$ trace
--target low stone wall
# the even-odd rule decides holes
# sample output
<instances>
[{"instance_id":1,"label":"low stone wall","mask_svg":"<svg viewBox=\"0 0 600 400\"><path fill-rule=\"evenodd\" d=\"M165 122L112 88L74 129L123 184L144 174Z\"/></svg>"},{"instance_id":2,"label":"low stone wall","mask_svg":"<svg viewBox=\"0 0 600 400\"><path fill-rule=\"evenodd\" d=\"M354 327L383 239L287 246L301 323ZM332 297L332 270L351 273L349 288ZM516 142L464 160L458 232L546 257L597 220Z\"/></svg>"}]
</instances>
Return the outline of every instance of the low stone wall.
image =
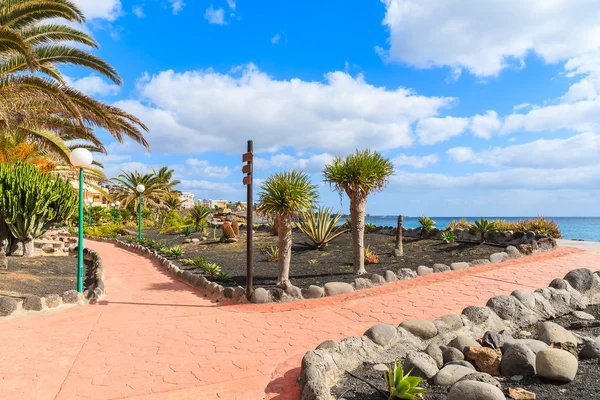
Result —
<instances>
[{"instance_id":1,"label":"low stone wall","mask_svg":"<svg viewBox=\"0 0 600 400\"><path fill-rule=\"evenodd\" d=\"M299 381L302 400L332 400L331 389L347 371L351 371L366 363L389 363L405 358L409 353L420 352L436 346L460 343L472 343L486 332L491 330L498 331L502 330L515 331L539 322L565 315L576 310L583 310L589 305L600 304L600 271L593 273L587 269L578 269L570 272L562 279L554 279L548 288L542 288L534 291L516 290L509 296L497 296L490 299L485 307L470 306L464 309L461 315L451 314L440 317L433 322L416 320L404 322L397 327L385 324L378 324L367 330L363 336L346 338L339 342L327 341L318 346L316 350L310 351L304 356Z\"/></svg>"},{"instance_id":2,"label":"low stone wall","mask_svg":"<svg viewBox=\"0 0 600 400\"><path fill-rule=\"evenodd\" d=\"M74 289L66 291L61 295L57 294L52 294L42 297L35 295L27 295L23 298L4 296L0 296L0 318L5 317L32 312L37 312L72 305L81 305L87 303L93 304L104 297L104 273L102 261L98 253L90 249L84 249L84 260L85 266L84 285L85 289L83 294Z\"/></svg>"}]
</instances>

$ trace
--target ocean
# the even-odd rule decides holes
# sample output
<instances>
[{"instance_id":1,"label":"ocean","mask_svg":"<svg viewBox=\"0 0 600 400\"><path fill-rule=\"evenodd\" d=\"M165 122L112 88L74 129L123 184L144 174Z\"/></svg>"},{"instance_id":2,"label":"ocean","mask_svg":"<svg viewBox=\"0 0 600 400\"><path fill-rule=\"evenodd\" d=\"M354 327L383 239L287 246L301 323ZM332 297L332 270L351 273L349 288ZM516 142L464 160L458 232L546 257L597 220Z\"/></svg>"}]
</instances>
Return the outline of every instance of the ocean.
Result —
<instances>
[{"instance_id":1,"label":"ocean","mask_svg":"<svg viewBox=\"0 0 600 400\"><path fill-rule=\"evenodd\" d=\"M600 241L600 217L546 217L556 221L563 235L563 239L579 239L589 241ZM381 226L397 226L397 216L370 216L366 218L366 222ZM448 224L451 220L458 220L462 217L430 217L436 221L437 228L442 228ZM419 227L418 217L404 217L403 225L406 229ZM512 221L536 217L483 217L490 220L501 219ZM467 217L467 220L471 222L479 218ZM340 221L343 222L344 218Z\"/></svg>"}]
</instances>

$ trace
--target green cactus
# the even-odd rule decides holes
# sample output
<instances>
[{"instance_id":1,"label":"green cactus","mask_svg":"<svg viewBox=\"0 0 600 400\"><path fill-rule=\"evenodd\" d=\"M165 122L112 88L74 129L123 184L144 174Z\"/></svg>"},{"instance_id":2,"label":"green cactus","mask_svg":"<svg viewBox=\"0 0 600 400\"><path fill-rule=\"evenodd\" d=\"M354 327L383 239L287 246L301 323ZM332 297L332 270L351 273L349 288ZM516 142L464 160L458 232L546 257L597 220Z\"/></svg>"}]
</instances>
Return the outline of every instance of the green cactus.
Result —
<instances>
[{"instance_id":1,"label":"green cactus","mask_svg":"<svg viewBox=\"0 0 600 400\"><path fill-rule=\"evenodd\" d=\"M14 238L23 243L24 256L33 256L34 246L33 241L47 230L52 223L66 220L77 210L77 196L71 185L67 181L39 171L35 166L19 162L15 164L0 164L0 217ZM10 238L0 237L0 241L10 240Z\"/></svg>"},{"instance_id":2,"label":"green cactus","mask_svg":"<svg viewBox=\"0 0 600 400\"><path fill-rule=\"evenodd\" d=\"M231 224L231 226L233 230L235 237L238 237L240 234L239 228L239 224L237 220L233 220Z\"/></svg>"},{"instance_id":3,"label":"green cactus","mask_svg":"<svg viewBox=\"0 0 600 400\"><path fill-rule=\"evenodd\" d=\"M232 239L236 237L234 230L230 222L225 222L222 224L222 228L223 236L227 239Z\"/></svg>"}]
</instances>

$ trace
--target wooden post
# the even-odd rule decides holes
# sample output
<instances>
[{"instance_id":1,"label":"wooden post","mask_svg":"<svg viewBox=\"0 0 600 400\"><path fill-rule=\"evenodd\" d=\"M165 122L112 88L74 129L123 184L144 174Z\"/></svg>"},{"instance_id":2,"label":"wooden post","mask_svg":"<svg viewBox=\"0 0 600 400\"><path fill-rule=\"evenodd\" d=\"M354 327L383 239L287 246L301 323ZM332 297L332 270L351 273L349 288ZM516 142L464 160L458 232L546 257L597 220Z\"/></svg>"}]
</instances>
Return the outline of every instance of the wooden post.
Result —
<instances>
[{"instance_id":1,"label":"wooden post","mask_svg":"<svg viewBox=\"0 0 600 400\"><path fill-rule=\"evenodd\" d=\"M243 161L248 163L243 168L243 172L247 174L244 178L243 182L247 187L247 261L246 294L247 299L250 301L253 290L253 140L248 140L247 152L243 157Z\"/></svg>"},{"instance_id":2,"label":"wooden post","mask_svg":"<svg viewBox=\"0 0 600 400\"><path fill-rule=\"evenodd\" d=\"M398 218L396 235L396 239L394 251L394 256L398 257L402 257L403 255L402 231L402 229L403 216L401 216L401 214Z\"/></svg>"}]
</instances>

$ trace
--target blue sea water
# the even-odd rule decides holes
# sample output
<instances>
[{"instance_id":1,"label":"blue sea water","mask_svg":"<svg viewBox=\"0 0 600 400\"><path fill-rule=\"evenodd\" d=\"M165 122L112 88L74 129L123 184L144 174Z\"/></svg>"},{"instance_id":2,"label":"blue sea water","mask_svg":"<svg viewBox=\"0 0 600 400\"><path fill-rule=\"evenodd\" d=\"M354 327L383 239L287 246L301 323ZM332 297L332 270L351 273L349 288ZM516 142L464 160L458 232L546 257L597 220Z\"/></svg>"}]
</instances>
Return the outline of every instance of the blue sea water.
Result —
<instances>
[{"instance_id":1,"label":"blue sea water","mask_svg":"<svg viewBox=\"0 0 600 400\"><path fill-rule=\"evenodd\" d=\"M578 239L595 242L600 240L600 217L546 217L556 221L563 235L563 239ZM380 226L397 226L397 216L368 216L365 222ZM436 221L437 228L442 228L448 224L451 220L458 220L462 217L430 217ZM404 217L403 225L406 229L419 227L418 217ZM533 217L484 217L487 219L500 219L512 221L530 218ZM467 217L467 220L471 222L478 218L473 218Z\"/></svg>"}]
</instances>

